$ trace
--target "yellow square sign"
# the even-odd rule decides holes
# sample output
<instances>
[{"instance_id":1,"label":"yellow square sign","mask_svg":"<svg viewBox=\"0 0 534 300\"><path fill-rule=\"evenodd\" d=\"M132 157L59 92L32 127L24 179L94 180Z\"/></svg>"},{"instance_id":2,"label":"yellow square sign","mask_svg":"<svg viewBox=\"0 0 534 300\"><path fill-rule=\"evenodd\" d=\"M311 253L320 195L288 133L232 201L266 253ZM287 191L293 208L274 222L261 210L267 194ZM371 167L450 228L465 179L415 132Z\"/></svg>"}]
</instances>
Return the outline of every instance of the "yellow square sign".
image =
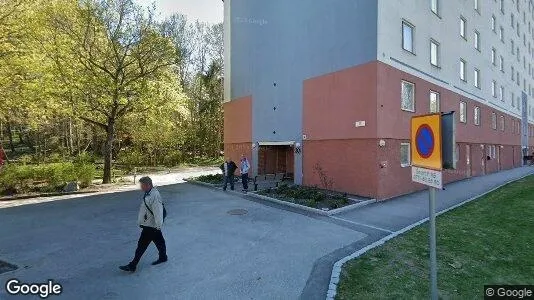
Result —
<instances>
[{"instance_id":1,"label":"yellow square sign","mask_svg":"<svg viewBox=\"0 0 534 300\"><path fill-rule=\"evenodd\" d=\"M442 170L442 149L441 114L432 114L420 116L412 117L411 122L411 149L412 165L418 167L436 170Z\"/></svg>"}]
</instances>

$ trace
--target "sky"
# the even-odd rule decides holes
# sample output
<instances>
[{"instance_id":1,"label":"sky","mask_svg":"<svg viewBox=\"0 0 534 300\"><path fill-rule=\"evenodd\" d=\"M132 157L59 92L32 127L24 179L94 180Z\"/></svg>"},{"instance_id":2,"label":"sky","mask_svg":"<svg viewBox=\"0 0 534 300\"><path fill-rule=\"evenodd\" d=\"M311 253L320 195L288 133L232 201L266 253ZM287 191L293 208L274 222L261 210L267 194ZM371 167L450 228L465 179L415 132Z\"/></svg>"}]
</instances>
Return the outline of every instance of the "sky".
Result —
<instances>
[{"instance_id":1,"label":"sky","mask_svg":"<svg viewBox=\"0 0 534 300\"><path fill-rule=\"evenodd\" d=\"M163 18L164 18L175 13L180 13L186 15L191 20L195 20L197 19L204 22L215 23L219 23L223 21L223 0L136 0L139 4L146 5L156 4L157 12Z\"/></svg>"}]
</instances>

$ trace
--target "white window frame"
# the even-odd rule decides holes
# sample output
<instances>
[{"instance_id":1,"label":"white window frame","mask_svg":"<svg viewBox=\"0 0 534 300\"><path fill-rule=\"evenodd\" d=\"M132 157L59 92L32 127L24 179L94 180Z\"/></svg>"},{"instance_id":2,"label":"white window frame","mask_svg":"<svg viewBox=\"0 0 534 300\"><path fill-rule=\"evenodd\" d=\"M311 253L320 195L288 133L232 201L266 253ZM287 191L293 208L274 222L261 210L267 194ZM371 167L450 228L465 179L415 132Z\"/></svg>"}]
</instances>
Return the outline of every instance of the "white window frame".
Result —
<instances>
[{"instance_id":1,"label":"white window frame","mask_svg":"<svg viewBox=\"0 0 534 300\"><path fill-rule=\"evenodd\" d=\"M467 20L462 16L460 16L460 36L463 38L467 40L466 34L467 28Z\"/></svg>"},{"instance_id":2,"label":"white window frame","mask_svg":"<svg viewBox=\"0 0 534 300\"><path fill-rule=\"evenodd\" d=\"M402 49L410 53L415 54L414 38L415 36L415 26L409 22L403 19L401 27L402 32L401 37L402 35ZM405 27L411 29L410 32L411 35L410 40L410 49L406 49L407 43L405 36Z\"/></svg>"},{"instance_id":3,"label":"white window frame","mask_svg":"<svg viewBox=\"0 0 534 300\"><path fill-rule=\"evenodd\" d=\"M400 144L400 163L401 167L407 167L411 166L411 144L409 143L404 142ZM407 162L403 162L402 151L403 147L407 147Z\"/></svg>"},{"instance_id":4,"label":"white window frame","mask_svg":"<svg viewBox=\"0 0 534 300\"><path fill-rule=\"evenodd\" d=\"M480 89L480 70L476 68L474 70L474 85L475 87Z\"/></svg>"},{"instance_id":5,"label":"white window frame","mask_svg":"<svg viewBox=\"0 0 534 300\"><path fill-rule=\"evenodd\" d=\"M480 51L480 31L479 33L476 29L474 32L474 46L476 50Z\"/></svg>"},{"instance_id":6,"label":"white window frame","mask_svg":"<svg viewBox=\"0 0 534 300\"><path fill-rule=\"evenodd\" d=\"M467 82L466 73L467 63L464 59L460 59L460 80Z\"/></svg>"},{"instance_id":7,"label":"white window frame","mask_svg":"<svg viewBox=\"0 0 534 300\"><path fill-rule=\"evenodd\" d=\"M497 96L497 84L495 80L492 80L491 85L491 91L492 97L496 98Z\"/></svg>"},{"instance_id":8,"label":"white window frame","mask_svg":"<svg viewBox=\"0 0 534 300\"><path fill-rule=\"evenodd\" d=\"M492 128L493 130L497 130L497 114L494 112L492 112L491 120L492 124Z\"/></svg>"},{"instance_id":9,"label":"white window frame","mask_svg":"<svg viewBox=\"0 0 534 300\"><path fill-rule=\"evenodd\" d=\"M499 98L503 103L504 101L504 95L505 91L504 90L504 86L501 85L499 89Z\"/></svg>"},{"instance_id":10,"label":"white window frame","mask_svg":"<svg viewBox=\"0 0 534 300\"><path fill-rule=\"evenodd\" d=\"M464 101L460 101L460 114L459 119L461 123L467 123L467 103Z\"/></svg>"},{"instance_id":11,"label":"white window frame","mask_svg":"<svg viewBox=\"0 0 534 300\"><path fill-rule=\"evenodd\" d=\"M430 39L430 64L436 67L439 67L440 63L440 52L439 54L440 48L440 44L436 41L434 39ZM435 54L434 52L435 49Z\"/></svg>"},{"instance_id":12,"label":"white window frame","mask_svg":"<svg viewBox=\"0 0 534 300\"><path fill-rule=\"evenodd\" d=\"M401 110L411 112L415 112L415 88L416 88L414 83L405 80L401 80ZM411 85L412 86L412 90L411 97L412 99L411 104L412 102L411 108L407 108L403 107L403 100L402 98L404 93L402 91L405 84Z\"/></svg>"},{"instance_id":13,"label":"white window frame","mask_svg":"<svg viewBox=\"0 0 534 300\"><path fill-rule=\"evenodd\" d=\"M441 0L431 0L430 3L430 8L432 12L438 16L439 16L440 3L438 2Z\"/></svg>"},{"instance_id":14,"label":"white window frame","mask_svg":"<svg viewBox=\"0 0 534 300\"><path fill-rule=\"evenodd\" d=\"M480 126L480 108L479 106L475 106L474 109L474 113L473 117L474 125L479 126Z\"/></svg>"},{"instance_id":15,"label":"white window frame","mask_svg":"<svg viewBox=\"0 0 534 300\"><path fill-rule=\"evenodd\" d=\"M504 133L505 129L505 118L502 114L500 117L500 127L501 131L503 131Z\"/></svg>"},{"instance_id":16,"label":"white window frame","mask_svg":"<svg viewBox=\"0 0 534 300\"><path fill-rule=\"evenodd\" d=\"M432 90L430 90L429 95L429 112L432 113L436 113L440 112L440 93ZM433 105L433 101L435 101L435 105L436 109L432 109Z\"/></svg>"}]
</instances>

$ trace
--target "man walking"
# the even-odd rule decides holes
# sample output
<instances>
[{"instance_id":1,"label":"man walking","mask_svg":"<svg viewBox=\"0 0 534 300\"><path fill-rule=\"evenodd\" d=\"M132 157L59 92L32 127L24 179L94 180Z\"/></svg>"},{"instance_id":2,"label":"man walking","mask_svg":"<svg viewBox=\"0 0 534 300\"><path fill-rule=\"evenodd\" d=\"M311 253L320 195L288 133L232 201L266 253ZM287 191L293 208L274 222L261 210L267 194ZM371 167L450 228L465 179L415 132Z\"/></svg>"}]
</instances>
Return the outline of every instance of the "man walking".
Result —
<instances>
[{"instance_id":1,"label":"man walking","mask_svg":"<svg viewBox=\"0 0 534 300\"><path fill-rule=\"evenodd\" d=\"M227 158L223 164L220 167L223 173L224 180L224 184L223 189L226 192L228 183L230 183L230 186L231 190L234 190L234 174L237 168L237 165L229 158Z\"/></svg>"},{"instance_id":2,"label":"man walking","mask_svg":"<svg viewBox=\"0 0 534 300\"><path fill-rule=\"evenodd\" d=\"M243 188L243 192L248 192L248 182L249 178L248 173L249 173L250 165L248 160L244 154L243 154L241 159L240 166L240 171L242 182Z\"/></svg>"},{"instance_id":3,"label":"man walking","mask_svg":"<svg viewBox=\"0 0 534 300\"><path fill-rule=\"evenodd\" d=\"M153 262L152 265L157 265L166 262L168 259L166 253L166 246L164 238L161 231L166 213L165 207L159 192L153 185L151 178L147 177L143 177L139 180L141 189L144 193L143 199L140 206L138 218L138 223L142 230L138 243L134 258L129 264L119 267L122 271L134 272L142 256L151 242L153 241L159 252L159 259Z\"/></svg>"}]
</instances>

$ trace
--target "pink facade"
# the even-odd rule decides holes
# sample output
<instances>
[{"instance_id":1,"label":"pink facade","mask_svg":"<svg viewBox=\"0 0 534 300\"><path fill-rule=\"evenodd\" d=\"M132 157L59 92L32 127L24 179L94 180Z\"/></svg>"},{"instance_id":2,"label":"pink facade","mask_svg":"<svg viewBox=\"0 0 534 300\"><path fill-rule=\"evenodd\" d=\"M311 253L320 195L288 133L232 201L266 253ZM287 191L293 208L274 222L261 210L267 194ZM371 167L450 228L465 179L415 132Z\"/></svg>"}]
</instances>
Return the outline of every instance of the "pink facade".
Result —
<instances>
[{"instance_id":1,"label":"pink facade","mask_svg":"<svg viewBox=\"0 0 534 300\"><path fill-rule=\"evenodd\" d=\"M380 199L386 199L426 188L411 181L411 168L401 165L400 143L409 143L410 121L413 116L430 113L429 94L431 90L440 94L440 111L457 111L457 170L443 170L445 182L450 182L521 166L522 158L520 143L520 133L514 129L519 119L493 109L482 102L473 100L382 63L377 61L308 79L303 82L302 116L302 184L310 186L321 186L320 173L332 179L334 190ZM241 154L252 155L252 115L253 97L247 97L225 103L225 152L235 161ZM400 104L402 80L415 84L415 112L402 111ZM271 169L264 166L266 157L273 156L276 149L271 152L260 153L261 166L259 171L267 171ZM466 103L466 122L459 122L460 101ZM473 115L475 106L480 107L480 125L475 125ZM292 163L286 157L284 165L291 173ZM492 127L492 113L496 113L497 129ZM504 119L505 127L501 130L501 115ZM258 166L258 162L253 162L252 166Z\"/></svg>"}]
</instances>

